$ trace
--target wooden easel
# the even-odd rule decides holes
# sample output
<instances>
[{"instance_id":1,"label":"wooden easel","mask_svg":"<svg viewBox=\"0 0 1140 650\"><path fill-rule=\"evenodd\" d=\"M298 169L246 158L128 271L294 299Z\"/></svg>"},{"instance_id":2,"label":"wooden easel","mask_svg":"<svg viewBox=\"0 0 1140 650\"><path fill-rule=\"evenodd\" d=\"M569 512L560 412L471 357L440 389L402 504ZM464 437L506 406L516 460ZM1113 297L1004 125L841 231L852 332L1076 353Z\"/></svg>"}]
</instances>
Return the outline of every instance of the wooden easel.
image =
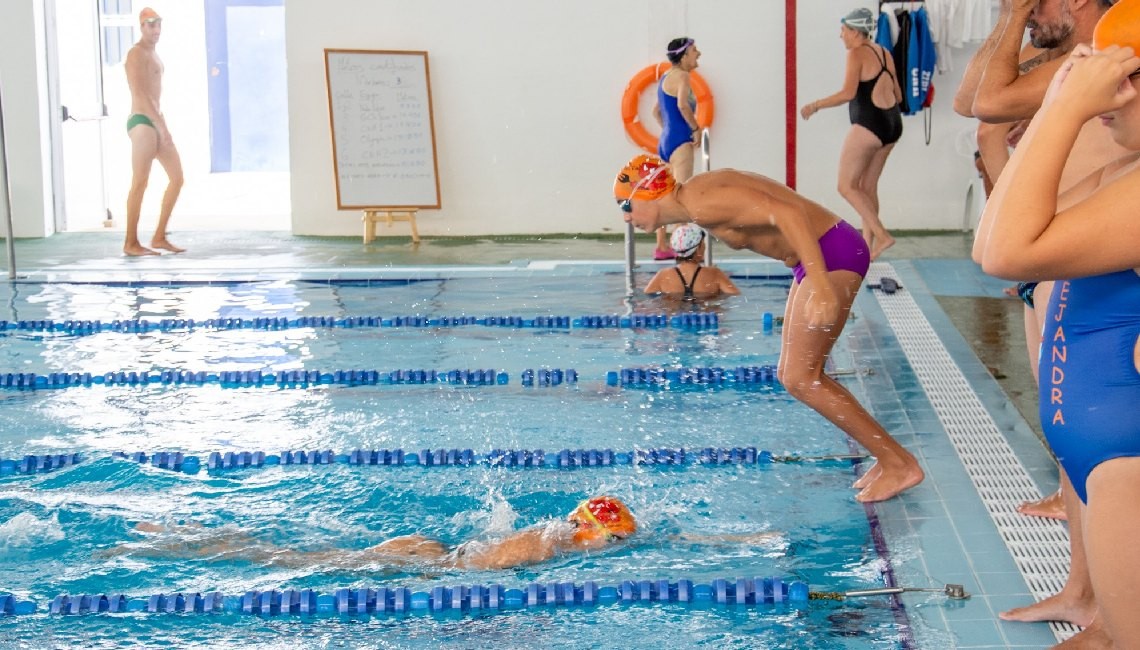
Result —
<instances>
[{"instance_id":1,"label":"wooden easel","mask_svg":"<svg viewBox=\"0 0 1140 650\"><path fill-rule=\"evenodd\" d=\"M393 222L401 221L409 223L413 243L419 243L420 239L416 224L416 214L419 210L415 208L407 209L395 209L373 208L364 209L362 218L363 228L363 243L368 244L376 238L376 224L384 221L390 228Z\"/></svg>"}]
</instances>

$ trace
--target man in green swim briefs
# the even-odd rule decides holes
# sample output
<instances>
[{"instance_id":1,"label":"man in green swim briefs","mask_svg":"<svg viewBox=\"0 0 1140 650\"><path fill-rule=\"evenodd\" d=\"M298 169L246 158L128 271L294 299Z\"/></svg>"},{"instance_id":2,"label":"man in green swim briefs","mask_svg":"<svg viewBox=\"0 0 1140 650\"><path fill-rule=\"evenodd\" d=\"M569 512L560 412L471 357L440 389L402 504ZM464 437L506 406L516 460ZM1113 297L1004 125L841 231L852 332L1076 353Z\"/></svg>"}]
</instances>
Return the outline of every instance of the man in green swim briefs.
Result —
<instances>
[{"instance_id":1,"label":"man in green swim briefs","mask_svg":"<svg viewBox=\"0 0 1140 650\"><path fill-rule=\"evenodd\" d=\"M161 34L162 19L153 9L146 7L139 14L141 38L127 53L125 67L132 100L131 114L127 122L127 131L132 143L132 182L127 201L127 217L124 253L129 256L158 255L156 248L177 253L184 251L167 240L166 227L184 181L180 157L168 130L160 106L161 85L164 68L155 48ZM170 179L162 201L158 223L149 248L143 246L138 239L138 226L143 196L147 186L152 165L156 159Z\"/></svg>"}]
</instances>

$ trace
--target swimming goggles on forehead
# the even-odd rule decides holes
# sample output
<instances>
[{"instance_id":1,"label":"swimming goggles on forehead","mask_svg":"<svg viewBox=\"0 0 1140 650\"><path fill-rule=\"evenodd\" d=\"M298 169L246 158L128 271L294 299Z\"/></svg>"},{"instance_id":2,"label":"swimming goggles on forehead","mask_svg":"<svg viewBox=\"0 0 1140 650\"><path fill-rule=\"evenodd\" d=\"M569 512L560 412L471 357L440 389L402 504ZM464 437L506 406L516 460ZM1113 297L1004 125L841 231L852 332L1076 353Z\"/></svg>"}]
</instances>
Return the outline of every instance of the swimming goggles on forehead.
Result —
<instances>
[{"instance_id":1,"label":"swimming goggles on forehead","mask_svg":"<svg viewBox=\"0 0 1140 650\"><path fill-rule=\"evenodd\" d=\"M671 54L676 55L682 53L690 47L694 42L692 38L686 40L683 44L672 50L668 50L666 54Z\"/></svg>"}]
</instances>

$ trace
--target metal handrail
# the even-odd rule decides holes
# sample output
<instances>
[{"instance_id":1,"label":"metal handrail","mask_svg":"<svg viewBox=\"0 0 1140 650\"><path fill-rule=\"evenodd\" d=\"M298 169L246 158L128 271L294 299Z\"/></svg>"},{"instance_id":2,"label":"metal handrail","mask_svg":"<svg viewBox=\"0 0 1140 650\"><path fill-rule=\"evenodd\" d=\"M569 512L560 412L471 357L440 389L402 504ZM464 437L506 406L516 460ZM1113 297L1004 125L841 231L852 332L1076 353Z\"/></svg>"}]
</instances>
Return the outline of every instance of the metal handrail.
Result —
<instances>
[{"instance_id":1,"label":"metal handrail","mask_svg":"<svg viewBox=\"0 0 1140 650\"><path fill-rule=\"evenodd\" d=\"M8 162L6 152L6 144L4 128L4 108L2 91L0 91L0 171L3 175L4 185L1 192L3 201L6 227L5 231L8 268L8 280L15 280L17 276L16 269L14 241L14 232L11 195L11 186Z\"/></svg>"},{"instance_id":2,"label":"metal handrail","mask_svg":"<svg viewBox=\"0 0 1140 650\"><path fill-rule=\"evenodd\" d=\"M707 172L711 171L710 141L710 129L707 127L702 130L701 147L701 156L703 172ZM706 265L713 266L713 241L711 237L705 236L705 246L704 257Z\"/></svg>"}]
</instances>

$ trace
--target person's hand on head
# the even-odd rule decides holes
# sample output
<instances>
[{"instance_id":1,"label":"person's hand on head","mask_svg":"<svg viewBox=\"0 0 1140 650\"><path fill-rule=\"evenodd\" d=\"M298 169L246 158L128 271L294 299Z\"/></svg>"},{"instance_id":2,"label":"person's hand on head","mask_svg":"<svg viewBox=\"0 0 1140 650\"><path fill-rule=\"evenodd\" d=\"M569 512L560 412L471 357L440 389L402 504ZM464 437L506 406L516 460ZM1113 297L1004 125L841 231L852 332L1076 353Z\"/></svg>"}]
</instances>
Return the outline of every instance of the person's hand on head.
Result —
<instances>
[{"instance_id":1,"label":"person's hand on head","mask_svg":"<svg viewBox=\"0 0 1140 650\"><path fill-rule=\"evenodd\" d=\"M1010 8L1017 13L1028 13L1032 11L1040 4L1040 0L1012 0L1010 3Z\"/></svg>"},{"instance_id":2,"label":"person's hand on head","mask_svg":"<svg viewBox=\"0 0 1140 650\"><path fill-rule=\"evenodd\" d=\"M1083 121L1120 108L1133 99L1138 94L1128 78L1140 68L1140 60L1130 47L1109 46L1103 50L1094 52L1089 46L1082 44L1076 47L1071 55L1058 70L1046 94L1045 105L1056 104L1072 112Z\"/></svg>"}]
</instances>

